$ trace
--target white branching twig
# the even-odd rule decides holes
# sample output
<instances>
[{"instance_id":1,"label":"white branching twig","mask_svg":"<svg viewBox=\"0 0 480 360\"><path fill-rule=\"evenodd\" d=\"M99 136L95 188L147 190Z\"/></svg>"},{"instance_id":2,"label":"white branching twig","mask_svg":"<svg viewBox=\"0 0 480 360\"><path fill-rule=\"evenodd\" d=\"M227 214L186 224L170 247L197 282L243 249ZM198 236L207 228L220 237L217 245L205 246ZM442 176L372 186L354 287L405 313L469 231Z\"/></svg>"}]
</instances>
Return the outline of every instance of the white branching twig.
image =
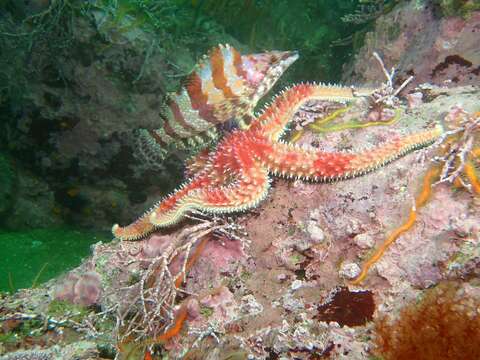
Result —
<instances>
[{"instance_id":1,"label":"white branching twig","mask_svg":"<svg viewBox=\"0 0 480 360\"><path fill-rule=\"evenodd\" d=\"M191 294L177 287L177 281L186 281L188 262L191 256L196 256L194 248L208 236L218 241L226 238L239 241L244 245L248 245L246 234L242 228L229 219L225 219L218 217L209 217L200 212L192 212L187 218L200 222L181 231L160 255L150 260L147 268L140 277L140 281L135 285L127 288L134 300L120 311L117 316L117 332L120 342L132 337L135 341L158 336L170 325L174 318L176 300L179 293ZM175 259L182 259L181 270L176 274L172 274L170 266Z\"/></svg>"},{"instance_id":2,"label":"white branching twig","mask_svg":"<svg viewBox=\"0 0 480 360\"><path fill-rule=\"evenodd\" d=\"M375 104L381 103L387 106L396 107L398 102L397 95L413 80L413 76L409 76L396 90L394 87L394 79L396 70L393 66L390 72L387 70L383 61L377 52L373 52L374 57L380 65L381 68L387 80L384 84L372 94Z\"/></svg>"}]
</instances>

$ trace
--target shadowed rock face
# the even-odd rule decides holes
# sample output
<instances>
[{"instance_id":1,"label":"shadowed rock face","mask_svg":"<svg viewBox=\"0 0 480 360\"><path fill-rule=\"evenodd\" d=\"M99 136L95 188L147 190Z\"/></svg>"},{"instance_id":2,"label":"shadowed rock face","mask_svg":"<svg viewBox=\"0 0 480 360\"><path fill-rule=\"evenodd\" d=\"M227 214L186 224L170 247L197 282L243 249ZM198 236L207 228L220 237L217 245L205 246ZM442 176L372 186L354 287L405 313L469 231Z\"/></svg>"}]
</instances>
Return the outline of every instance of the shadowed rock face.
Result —
<instances>
[{"instance_id":1,"label":"shadowed rock face","mask_svg":"<svg viewBox=\"0 0 480 360\"><path fill-rule=\"evenodd\" d=\"M377 19L375 29L366 34L364 44L352 60L350 65L345 66L343 80L347 82L358 83L376 83L383 77L378 68L372 66L372 52L376 51L382 55L387 67L395 66L399 75L396 81L400 82L409 76L416 77L407 89L412 89L419 84L426 83L449 87L463 85L478 84L480 77L480 50L478 46L478 24L480 20L480 11L470 11L467 16L451 16L439 17L435 12L435 8L430 5L415 6L415 1L409 1L401 4L389 13Z\"/></svg>"}]
</instances>

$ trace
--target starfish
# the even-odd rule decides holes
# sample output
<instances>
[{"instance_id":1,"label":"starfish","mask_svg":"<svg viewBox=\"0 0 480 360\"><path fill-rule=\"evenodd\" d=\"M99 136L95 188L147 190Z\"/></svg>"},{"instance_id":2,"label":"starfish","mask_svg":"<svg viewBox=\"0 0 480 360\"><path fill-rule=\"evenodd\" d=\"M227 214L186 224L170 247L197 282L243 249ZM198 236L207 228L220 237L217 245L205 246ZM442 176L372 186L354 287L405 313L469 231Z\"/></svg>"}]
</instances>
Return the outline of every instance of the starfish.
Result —
<instances>
[{"instance_id":1,"label":"starfish","mask_svg":"<svg viewBox=\"0 0 480 360\"><path fill-rule=\"evenodd\" d=\"M190 211L195 210L213 214L222 214L243 211L257 206L267 195L270 188L272 174L316 182L326 182L351 178L368 173L414 150L434 143L444 132L440 126L422 132L391 140L372 149L357 153L343 152L325 152L312 147L300 146L283 141L281 138L293 116L307 101L318 100L323 101L348 102L363 94L352 88L319 84L299 84L283 91L272 102L246 129L237 129L226 135L213 151L202 155L190 167L190 178L178 189L155 205L136 221L125 227L114 225L111 232L120 240L133 240L140 239L158 228L164 228L177 223Z\"/></svg>"}]
</instances>

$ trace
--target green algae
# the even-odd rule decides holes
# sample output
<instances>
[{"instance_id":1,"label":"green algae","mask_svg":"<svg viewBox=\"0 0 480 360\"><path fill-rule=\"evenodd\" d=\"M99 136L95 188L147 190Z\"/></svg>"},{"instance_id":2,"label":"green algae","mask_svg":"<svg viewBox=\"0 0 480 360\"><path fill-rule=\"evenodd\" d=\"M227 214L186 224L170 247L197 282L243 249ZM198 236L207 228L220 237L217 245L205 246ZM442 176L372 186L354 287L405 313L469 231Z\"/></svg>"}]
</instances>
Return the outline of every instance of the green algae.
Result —
<instances>
[{"instance_id":1,"label":"green algae","mask_svg":"<svg viewBox=\"0 0 480 360\"><path fill-rule=\"evenodd\" d=\"M80 264L82 259L89 255L91 245L100 241L106 241L110 240L104 235L99 233L79 231L66 228L44 229L10 232L0 231L0 243L2 247L2 260L0 264L0 291L14 291L21 288L27 288L38 285Z\"/></svg>"},{"instance_id":2,"label":"green algae","mask_svg":"<svg viewBox=\"0 0 480 360\"><path fill-rule=\"evenodd\" d=\"M466 18L470 16L472 12L480 10L480 0L435 0L434 2L440 9L442 15L446 17L459 16Z\"/></svg>"},{"instance_id":3,"label":"green algae","mask_svg":"<svg viewBox=\"0 0 480 360\"><path fill-rule=\"evenodd\" d=\"M200 313L203 317L208 318L212 316L213 314L213 309L210 307L206 306L202 306L200 309Z\"/></svg>"},{"instance_id":4,"label":"green algae","mask_svg":"<svg viewBox=\"0 0 480 360\"><path fill-rule=\"evenodd\" d=\"M326 0L312 1L296 1L280 0L276 1L210 0L185 1L171 0L94 0L90 1L70 0L57 0L47 6L30 8L12 0L0 0L0 10L8 16L0 16L0 47L5 49L0 60L0 78L5 86L0 86L0 94L14 99L23 97L36 68L51 66L56 69L61 67L60 54L66 58L73 56L80 43L75 38L78 25L75 20L81 19L94 23L104 41L100 41L96 44L82 44L98 48L104 44L109 48L113 42L136 38L146 39L141 33L154 33L159 40L153 48L159 51L174 65L181 65L182 49L190 49L199 56L218 43L238 41L248 47L250 52L269 49L301 51L303 66L293 70L296 79L324 77L323 81L339 79L341 66L352 54L352 36L363 29L372 19L364 24L350 24L341 19L346 15L361 11L365 6L362 1L334 2ZM385 12L391 8L395 1L387 1L382 6ZM38 63L32 64L31 52L32 48L36 54L34 58ZM185 71L191 70L180 66Z\"/></svg>"},{"instance_id":5,"label":"green algae","mask_svg":"<svg viewBox=\"0 0 480 360\"><path fill-rule=\"evenodd\" d=\"M89 312L87 308L80 305L74 304L68 301L54 299L49 303L46 314L50 317L58 318L62 318L67 314L69 314L69 319L77 322L81 322L82 320Z\"/></svg>"}]
</instances>

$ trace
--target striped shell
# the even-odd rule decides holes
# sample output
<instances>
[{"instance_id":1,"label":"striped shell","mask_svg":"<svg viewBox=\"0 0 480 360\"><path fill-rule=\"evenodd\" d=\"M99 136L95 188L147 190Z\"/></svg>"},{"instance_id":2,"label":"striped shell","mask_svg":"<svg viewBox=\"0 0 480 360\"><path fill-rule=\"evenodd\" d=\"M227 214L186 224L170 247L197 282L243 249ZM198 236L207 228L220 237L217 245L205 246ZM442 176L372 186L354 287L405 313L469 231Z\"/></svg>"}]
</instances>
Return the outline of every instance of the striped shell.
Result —
<instances>
[{"instance_id":1,"label":"striped shell","mask_svg":"<svg viewBox=\"0 0 480 360\"><path fill-rule=\"evenodd\" d=\"M205 147L210 140L218 138L218 131L222 124L232 123L236 126L245 128L253 114L254 109L259 100L269 91L283 73L298 57L296 52L284 51L272 51L256 54L242 55L234 48L229 45L219 45L205 55L188 78L185 85L179 92L168 95L167 100L159 113L163 123L160 128L153 130L140 130L140 138L139 149L144 155L154 153L159 159L163 159L171 149L192 150Z\"/></svg>"}]
</instances>

